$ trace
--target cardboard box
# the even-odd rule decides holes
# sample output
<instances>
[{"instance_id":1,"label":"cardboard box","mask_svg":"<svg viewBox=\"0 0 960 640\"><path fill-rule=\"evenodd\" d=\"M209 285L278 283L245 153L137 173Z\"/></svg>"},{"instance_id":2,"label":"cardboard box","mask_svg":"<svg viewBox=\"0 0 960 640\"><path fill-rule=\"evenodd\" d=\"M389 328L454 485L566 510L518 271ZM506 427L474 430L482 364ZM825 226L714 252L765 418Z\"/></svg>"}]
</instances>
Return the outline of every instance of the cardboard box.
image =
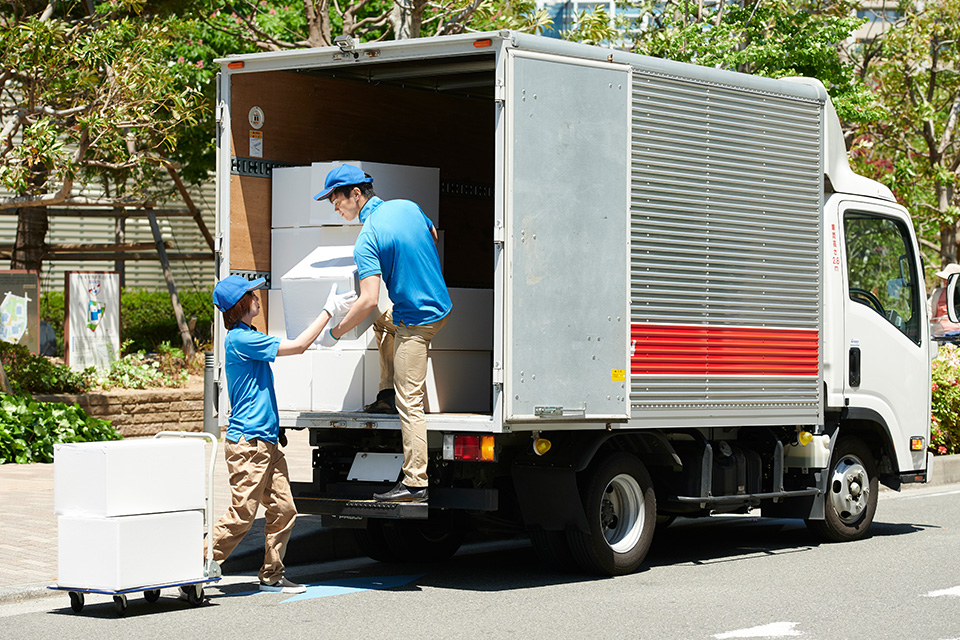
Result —
<instances>
[{"instance_id":1,"label":"cardboard box","mask_svg":"<svg viewBox=\"0 0 960 640\"><path fill-rule=\"evenodd\" d=\"M203 578L203 511L181 511L177 512L103 518L60 515L58 519L58 585L62 587L79 587L108 590L118 590L198 579Z\"/></svg>"},{"instance_id":2,"label":"cardboard box","mask_svg":"<svg viewBox=\"0 0 960 640\"><path fill-rule=\"evenodd\" d=\"M364 355L367 351L351 351L319 350L312 353L314 366L313 373L313 390L312 411L358 411L363 408L364 394Z\"/></svg>"},{"instance_id":3,"label":"cardboard box","mask_svg":"<svg viewBox=\"0 0 960 640\"><path fill-rule=\"evenodd\" d=\"M453 306L453 310L446 325L439 331L431 342L431 349L444 350L493 351L493 289L448 288Z\"/></svg>"},{"instance_id":4,"label":"cardboard box","mask_svg":"<svg viewBox=\"0 0 960 640\"><path fill-rule=\"evenodd\" d=\"M59 515L107 517L199 509L205 508L205 443L198 439L173 439L167 438L59 444L54 445L54 512Z\"/></svg>"},{"instance_id":5,"label":"cardboard box","mask_svg":"<svg viewBox=\"0 0 960 640\"><path fill-rule=\"evenodd\" d=\"M336 285L338 294L352 290L359 293L359 283L352 246L318 247L280 278L283 295L284 319L287 336L297 336L310 325L321 312L332 285ZM372 312L357 326L342 336L347 340L357 340L391 304L382 279L378 309ZM330 321L339 323L340 316Z\"/></svg>"}]
</instances>

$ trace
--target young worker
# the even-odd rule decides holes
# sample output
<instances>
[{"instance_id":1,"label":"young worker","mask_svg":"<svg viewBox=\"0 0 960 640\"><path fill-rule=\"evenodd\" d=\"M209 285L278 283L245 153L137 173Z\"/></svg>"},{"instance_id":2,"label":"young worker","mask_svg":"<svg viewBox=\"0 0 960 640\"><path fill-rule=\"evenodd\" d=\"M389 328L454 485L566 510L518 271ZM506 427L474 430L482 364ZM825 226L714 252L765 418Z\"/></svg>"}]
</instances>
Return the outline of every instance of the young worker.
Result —
<instances>
[{"instance_id":1,"label":"young worker","mask_svg":"<svg viewBox=\"0 0 960 640\"><path fill-rule=\"evenodd\" d=\"M380 340L381 361L392 359L397 410L400 414L403 452L403 479L392 489L382 494L374 494L375 500L395 502L426 502L428 497L426 424L423 407L429 342L448 320L452 305L442 274L436 243L436 229L417 204L406 200L384 201L375 195L371 177L353 165L342 165L327 173L324 189L314 197L318 200L328 198L339 215L349 222L359 217L363 227L355 244L354 255L360 281L360 293L357 302L337 326L324 330L320 341L322 345L331 346L377 307L382 279L393 303L392 320L380 318L381 326L388 325L394 334L392 353L384 351L390 341Z\"/></svg>"},{"instance_id":2,"label":"young worker","mask_svg":"<svg viewBox=\"0 0 960 640\"><path fill-rule=\"evenodd\" d=\"M260 312L260 303L253 291L264 285L264 277L250 282L238 275L232 275L217 283L213 292L213 301L223 314L224 325L228 331L225 341L225 368L231 412L224 445L231 486L232 504L215 526L212 534L213 558L219 565L226 559L250 528L261 503L266 509L264 562L259 572L260 590L287 593L303 593L305 588L285 578L283 559L297 514L290 487L287 464L280 446L279 418L272 371L269 364L278 356L301 354L315 341L331 317L346 313L356 299L355 291L337 295L335 286L331 289L322 311L309 327L293 340L266 335L254 329L250 324Z\"/></svg>"}]
</instances>

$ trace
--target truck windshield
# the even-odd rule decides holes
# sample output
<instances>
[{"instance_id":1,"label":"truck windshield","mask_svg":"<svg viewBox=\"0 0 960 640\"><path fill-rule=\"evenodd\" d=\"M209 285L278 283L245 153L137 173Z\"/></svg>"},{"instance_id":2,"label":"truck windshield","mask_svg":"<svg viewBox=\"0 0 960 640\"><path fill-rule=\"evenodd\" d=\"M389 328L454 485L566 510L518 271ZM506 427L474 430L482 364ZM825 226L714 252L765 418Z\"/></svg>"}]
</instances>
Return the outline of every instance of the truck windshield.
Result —
<instances>
[{"instance_id":1,"label":"truck windshield","mask_svg":"<svg viewBox=\"0 0 960 640\"><path fill-rule=\"evenodd\" d=\"M850 212L845 215L844 226L850 299L872 308L906 336L916 343L920 343L919 291L915 283L916 255L911 246L909 233L905 225L899 221L861 212Z\"/></svg>"}]
</instances>

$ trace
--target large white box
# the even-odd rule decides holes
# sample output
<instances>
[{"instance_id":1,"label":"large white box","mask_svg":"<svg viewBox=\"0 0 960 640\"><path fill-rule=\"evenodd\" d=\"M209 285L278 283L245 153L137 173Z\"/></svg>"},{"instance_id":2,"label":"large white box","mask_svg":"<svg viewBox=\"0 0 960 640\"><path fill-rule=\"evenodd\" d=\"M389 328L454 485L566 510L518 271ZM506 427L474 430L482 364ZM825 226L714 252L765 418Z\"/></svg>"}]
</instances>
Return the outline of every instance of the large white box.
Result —
<instances>
[{"instance_id":1,"label":"large white box","mask_svg":"<svg viewBox=\"0 0 960 640\"><path fill-rule=\"evenodd\" d=\"M359 294L359 284L352 246L333 247L318 247L283 276L281 280L285 327L287 336L297 336L311 324L321 312L332 285L336 285L338 294L353 290ZM343 339L357 340L391 304L382 278L378 308L370 313L360 324L344 334ZM336 323L342 318L337 317L330 321Z\"/></svg>"},{"instance_id":2,"label":"large white box","mask_svg":"<svg viewBox=\"0 0 960 640\"><path fill-rule=\"evenodd\" d=\"M309 219L304 225L341 225L346 223L335 211L332 204L326 199L313 202L312 197L323 191L327 173L334 168L343 164L348 164L356 166L371 176L376 195L384 200L399 199L410 200L418 204L427 217L433 222L435 227L439 227L439 168L400 165L362 161L314 162L311 167L311 199L313 203L309 212Z\"/></svg>"},{"instance_id":3,"label":"large white box","mask_svg":"<svg viewBox=\"0 0 960 640\"><path fill-rule=\"evenodd\" d=\"M292 339L298 337L286 334L286 326L284 318L282 294L282 289L272 289L268 291L269 308L268 327L268 335ZM347 336L356 332L351 332L339 340L336 347L341 350L363 350L376 347L376 339L372 326L363 332L359 338L351 339ZM317 348L317 342L309 348ZM284 359L278 358L276 362L280 362Z\"/></svg>"},{"instance_id":4,"label":"large white box","mask_svg":"<svg viewBox=\"0 0 960 640\"><path fill-rule=\"evenodd\" d=\"M492 413L492 351L440 351L431 349L429 353L425 395L425 413Z\"/></svg>"},{"instance_id":5,"label":"large white box","mask_svg":"<svg viewBox=\"0 0 960 640\"><path fill-rule=\"evenodd\" d=\"M276 358L271 366L274 378L274 386L279 410L288 411L311 411L312 403L313 351L307 351L301 354L281 357Z\"/></svg>"},{"instance_id":6,"label":"large white box","mask_svg":"<svg viewBox=\"0 0 960 640\"><path fill-rule=\"evenodd\" d=\"M58 519L58 586L110 590L119 590L199 579L203 578L203 511L181 511L177 512L103 518L60 515Z\"/></svg>"},{"instance_id":7,"label":"large white box","mask_svg":"<svg viewBox=\"0 0 960 640\"><path fill-rule=\"evenodd\" d=\"M272 179L271 224L272 228L297 227L309 224L311 206L316 192L311 191L312 186L311 182L312 170L310 166L282 167L274 168L271 173Z\"/></svg>"},{"instance_id":8,"label":"large white box","mask_svg":"<svg viewBox=\"0 0 960 640\"><path fill-rule=\"evenodd\" d=\"M201 509L205 507L204 443L196 439L141 439L135 440L54 444L54 512L59 515L104 517Z\"/></svg>"},{"instance_id":9,"label":"large white box","mask_svg":"<svg viewBox=\"0 0 960 640\"><path fill-rule=\"evenodd\" d=\"M362 227L358 225L351 227L304 227L293 229L276 229L271 231L271 287L280 288L281 277L318 247L325 246L353 246Z\"/></svg>"},{"instance_id":10,"label":"large white box","mask_svg":"<svg viewBox=\"0 0 960 640\"><path fill-rule=\"evenodd\" d=\"M493 289L449 288L448 290L453 306L448 322L435 336L431 342L431 349L445 350L492 351L493 347Z\"/></svg>"},{"instance_id":11,"label":"large white box","mask_svg":"<svg viewBox=\"0 0 960 640\"><path fill-rule=\"evenodd\" d=\"M358 411L363 408L364 392L364 351L350 351L321 350L313 352L313 390L312 411Z\"/></svg>"}]
</instances>

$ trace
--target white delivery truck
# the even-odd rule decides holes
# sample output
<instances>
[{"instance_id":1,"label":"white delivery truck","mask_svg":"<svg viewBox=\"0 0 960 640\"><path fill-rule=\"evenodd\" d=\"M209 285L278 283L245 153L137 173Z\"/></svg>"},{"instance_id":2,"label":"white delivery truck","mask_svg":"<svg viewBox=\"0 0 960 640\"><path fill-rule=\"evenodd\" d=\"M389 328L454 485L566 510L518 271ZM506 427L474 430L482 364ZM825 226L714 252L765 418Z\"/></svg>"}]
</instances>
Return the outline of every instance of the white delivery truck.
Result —
<instances>
[{"instance_id":1,"label":"white delivery truck","mask_svg":"<svg viewBox=\"0 0 960 640\"><path fill-rule=\"evenodd\" d=\"M325 514L330 525L355 528L361 548L376 559L441 558L456 551L466 531L485 527L529 532L538 555L600 574L623 574L639 568L656 529L674 519L761 509L761 515L800 518L829 541L855 540L866 534L875 515L878 486L927 481L931 355L922 267L910 218L887 188L850 171L838 119L822 85L815 80L762 78L512 32L501 32L364 44L342 37L334 47L228 57L219 61L218 274L272 275L274 261L293 265L317 245L350 244L356 232L304 212L285 230L276 223L291 216L270 206L300 189L304 208L312 207L309 167L344 161L434 169L445 278L455 300L451 321L434 342L428 403L430 506L373 503L370 495L395 483L400 445L398 418L355 411L376 392L378 364L371 344L360 340L364 355L316 351L295 376L278 376L278 396L312 383L301 404L281 399L282 426L310 429L314 481L294 486L300 511ZM337 366L361 367L358 401L330 412L350 375ZM301 183L272 192L272 173L291 166L303 171ZM271 292L268 330L274 334L279 304Z\"/></svg>"}]
</instances>

